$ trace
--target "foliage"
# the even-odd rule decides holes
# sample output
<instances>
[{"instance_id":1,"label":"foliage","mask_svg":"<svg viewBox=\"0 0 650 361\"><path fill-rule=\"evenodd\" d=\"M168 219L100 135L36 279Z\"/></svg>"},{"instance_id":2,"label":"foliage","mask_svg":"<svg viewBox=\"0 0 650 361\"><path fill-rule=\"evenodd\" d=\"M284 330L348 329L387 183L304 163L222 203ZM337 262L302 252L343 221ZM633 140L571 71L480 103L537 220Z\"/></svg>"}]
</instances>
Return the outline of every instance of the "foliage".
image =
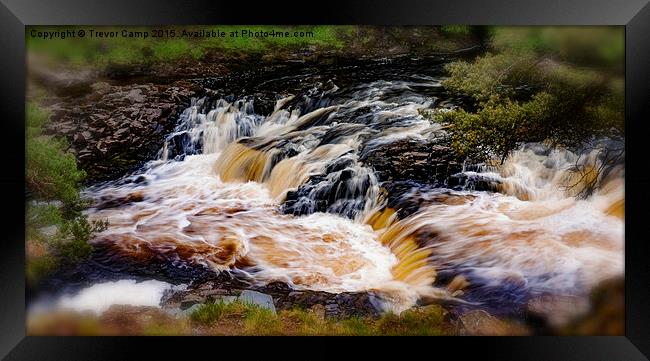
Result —
<instances>
[{"instance_id":1,"label":"foliage","mask_svg":"<svg viewBox=\"0 0 650 361\"><path fill-rule=\"evenodd\" d=\"M520 29L496 31L493 40L493 50L471 61L455 61L446 66L449 76L442 84L451 92L470 96L475 102L473 111L458 108L451 110L436 110L425 113L433 119L449 124L452 136L452 145L459 155L481 160L497 157L503 160L510 152L526 142L546 142L553 146L578 148L595 138L624 136L623 89L621 85L621 76L614 67L608 71L584 68L554 59L552 55L557 53L561 59L578 59L555 43L544 40L552 34L559 39L558 30L548 31L543 28L524 31ZM606 64L609 60L602 58L599 64ZM531 31L540 36L529 36ZM554 46L558 48L556 52L550 51Z\"/></svg>"},{"instance_id":2,"label":"foliage","mask_svg":"<svg viewBox=\"0 0 650 361\"><path fill-rule=\"evenodd\" d=\"M79 197L79 190L85 175L84 171L78 169L74 155L68 152L65 141L43 135L43 128L49 118L50 114L33 103L28 103L26 110L26 187L28 192L26 221L27 249L27 277L31 284L63 264L74 263L84 259L91 253L92 249L88 242L96 232L100 232L106 229L107 221L89 221L81 212L86 203ZM47 228L52 230L46 233Z\"/></svg>"},{"instance_id":3,"label":"foliage","mask_svg":"<svg viewBox=\"0 0 650 361\"><path fill-rule=\"evenodd\" d=\"M492 35L492 45L496 50L501 51L512 49L518 49L547 55L562 61L566 61L581 67L595 67L607 72L623 72L625 39L623 26L515 26L511 27L495 27L491 29Z\"/></svg>"},{"instance_id":4,"label":"foliage","mask_svg":"<svg viewBox=\"0 0 650 361\"><path fill-rule=\"evenodd\" d=\"M54 199L58 199L62 201L67 205L72 205L78 202L79 198L78 189L85 176L85 171L77 169L76 159L73 155L65 151L66 146L64 141L56 139L43 137L27 138L26 160L27 158L26 171L26 180L27 186L35 198L49 200Z\"/></svg>"},{"instance_id":5,"label":"foliage","mask_svg":"<svg viewBox=\"0 0 650 361\"><path fill-rule=\"evenodd\" d=\"M66 262L75 263L80 261L88 257L92 251L92 248L88 242L94 234L106 230L108 226L108 222L103 220L89 222L85 216L78 216L72 219L62 222L57 234L52 243L59 258Z\"/></svg>"},{"instance_id":6,"label":"foliage","mask_svg":"<svg viewBox=\"0 0 650 361\"><path fill-rule=\"evenodd\" d=\"M344 38L349 37L354 31L354 26L316 26L225 25L221 26L154 27L128 27L129 31L149 32L149 38L125 38L120 35L123 28L111 27L94 27L102 31L116 31L120 36L106 38L88 37L80 38L74 37L47 39L30 37L30 30L45 31L62 31L62 27L31 27L27 29L26 44L30 54L47 54L56 63L66 63L73 66L104 66L110 64L152 63L168 61L186 57L199 60L209 51L235 52L239 51L258 52L266 51L270 49L288 49L294 47L311 45L326 48L342 48L345 43ZM229 33L243 29L255 32L262 31L291 32L291 37L230 37ZM226 37L181 37L182 30L193 31L217 31L226 33ZM154 29L162 30L164 35L173 30L175 36L151 37ZM63 29L77 31L86 28L71 26ZM300 32L305 36L293 36L294 32Z\"/></svg>"}]
</instances>

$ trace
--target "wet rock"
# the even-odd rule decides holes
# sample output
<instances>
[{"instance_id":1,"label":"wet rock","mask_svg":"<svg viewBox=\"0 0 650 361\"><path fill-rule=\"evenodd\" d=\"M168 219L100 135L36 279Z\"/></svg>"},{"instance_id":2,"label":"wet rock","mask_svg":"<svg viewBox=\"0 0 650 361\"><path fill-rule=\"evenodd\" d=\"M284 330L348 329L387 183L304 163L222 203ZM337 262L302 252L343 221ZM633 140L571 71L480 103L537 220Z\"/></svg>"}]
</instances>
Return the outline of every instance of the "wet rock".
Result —
<instances>
[{"instance_id":1,"label":"wet rock","mask_svg":"<svg viewBox=\"0 0 650 361\"><path fill-rule=\"evenodd\" d=\"M422 139L408 138L364 150L361 160L375 170L380 180L385 181L403 181L407 180L424 183L433 184L441 186L446 185L448 178L462 170L462 165L452 148L448 145L444 139L423 141Z\"/></svg>"},{"instance_id":2,"label":"wet rock","mask_svg":"<svg viewBox=\"0 0 650 361\"><path fill-rule=\"evenodd\" d=\"M462 295L463 294L463 290L469 286L470 282L462 275L458 275L448 284L447 289L450 294L454 297L457 297Z\"/></svg>"},{"instance_id":3,"label":"wet rock","mask_svg":"<svg viewBox=\"0 0 650 361\"><path fill-rule=\"evenodd\" d=\"M372 186L376 183L369 169L354 167L338 171L328 169L326 174L313 176L306 183L301 185L294 191L288 191L282 210L285 214L304 215L320 212L337 214L351 219L364 209ZM339 160L346 158L339 158L334 164L335 166Z\"/></svg>"},{"instance_id":4,"label":"wet rock","mask_svg":"<svg viewBox=\"0 0 650 361\"><path fill-rule=\"evenodd\" d=\"M200 291L199 294L201 297L208 301L214 301L218 299L222 298L222 296L228 295L228 291L223 289L207 289L209 290Z\"/></svg>"},{"instance_id":5,"label":"wet rock","mask_svg":"<svg viewBox=\"0 0 650 361\"><path fill-rule=\"evenodd\" d=\"M472 201L476 197L468 194L458 194L431 184L424 184L411 181L397 181L393 182L384 182L382 186L388 194L387 199L389 207L396 210L400 219L408 217L417 212L420 208L435 204L457 205Z\"/></svg>"},{"instance_id":6,"label":"wet rock","mask_svg":"<svg viewBox=\"0 0 650 361\"><path fill-rule=\"evenodd\" d=\"M138 192L133 192L124 197L120 197L112 198L103 197L95 207L100 210L103 209L119 207L125 205L132 203L144 201L144 197L142 193Z\"/></svg>"},{"instance_id":7,"label":"wet rock","mask_svg":"<svg viewBox=\"0 0 650 361\"><path fill-rule=\"evenodd\" d=\"M450 176L447 181L447 185L451 188L458 190L490 191L493 192L497 191L501 182L500 180L483 175L474 173L457 173Z\"/></svg>"},{"instance_id":8,"label":"wet rock","mask_svg":"<svg viewBox=\"0 0 650 361\"><path fill-rule=\"evenodd\" d=\"M202 91L201 86L185 81L178 81L170 84L111 85L104 82L95 83L90 86L86 95L74 99L64 98L60 102L51 107L52 117L45 130L47 134L65 137L71 144L72 151L79 156L78 160L82 169L86 170L90 181L113 179L135 168L144 162L156 156L164 141L164 136L174 128L178 115L190 102L191 97L199 95Z\"/></svg>"}]
</instances>

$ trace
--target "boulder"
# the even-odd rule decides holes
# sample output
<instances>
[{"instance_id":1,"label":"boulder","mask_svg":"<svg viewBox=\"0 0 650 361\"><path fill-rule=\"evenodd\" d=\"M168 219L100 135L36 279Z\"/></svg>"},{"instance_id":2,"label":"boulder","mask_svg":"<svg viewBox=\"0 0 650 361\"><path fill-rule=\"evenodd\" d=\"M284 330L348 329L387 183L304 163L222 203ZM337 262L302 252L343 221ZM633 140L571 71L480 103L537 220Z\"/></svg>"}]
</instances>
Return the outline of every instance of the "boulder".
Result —
<instances>
[{"instance_id":1,"label":"boulder","mask_svg":"<svg viewBox=\"0 0 650 361\"><path fill-rule=\"evenodd\" d=\"M439 185L446 185L448 178L462 170L462 164L453 150L445 139L426 140L411 138L406 138L394 142L372 147L362 152L361 160L375 170L380 180L385 181L411 181Z\"/></svg>"},{"instance_id":2,"label":"boulder","mask_svg":"<svg viewBox=\"0 0 650 361\"><path fill-rule=\"evenodd\" d=\"M252 304L270 310L274 313L277 313L273 302L273 298L266 294L254 291L249 290L243 290L237 299L243 303Z\"/></svg>"}]
</instances>

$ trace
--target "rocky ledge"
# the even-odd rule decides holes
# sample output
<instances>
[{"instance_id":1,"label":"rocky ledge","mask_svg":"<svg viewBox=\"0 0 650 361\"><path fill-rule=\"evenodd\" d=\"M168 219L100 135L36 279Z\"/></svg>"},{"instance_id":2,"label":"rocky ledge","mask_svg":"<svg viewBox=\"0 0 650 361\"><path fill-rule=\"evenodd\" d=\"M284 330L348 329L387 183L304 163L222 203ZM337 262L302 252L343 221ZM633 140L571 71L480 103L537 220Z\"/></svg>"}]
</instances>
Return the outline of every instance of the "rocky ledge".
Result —
<instances>
[{"instance_id":1,"label":"rocky ledge","mask_svg":"<svg viewBox=\"0 0 650 361\"><path fill-rule=\"evenodd\" d=\"M152 158L158 152L166 134L173 130L177 117L190 102L192 97L200 95L202 88L188 81L177 81L170 84L111 85L105 82L97 82L92 84L84 95L64 98L49 107L52 117L46 130L47 134L62 136L66 138L82 169L87 172L90 181L95 181L112 178L134 169L143 162Z\"/></svg>"},{"instance_id":2,"label":"rocky ledge","mask_svg":"<svg viewBox=\"0 0 650 361\"><path fill-rule=\"evenodd\" d=\"M425 183L432 183L438 185L445 185L450 177L462 170L462 165L455 153L444 138L428 141L412 138L407 138L381 146L363 154L361 160L366 164L372 167L382 181L403 181L407 180Z\"/></svg>"}]
</instances>

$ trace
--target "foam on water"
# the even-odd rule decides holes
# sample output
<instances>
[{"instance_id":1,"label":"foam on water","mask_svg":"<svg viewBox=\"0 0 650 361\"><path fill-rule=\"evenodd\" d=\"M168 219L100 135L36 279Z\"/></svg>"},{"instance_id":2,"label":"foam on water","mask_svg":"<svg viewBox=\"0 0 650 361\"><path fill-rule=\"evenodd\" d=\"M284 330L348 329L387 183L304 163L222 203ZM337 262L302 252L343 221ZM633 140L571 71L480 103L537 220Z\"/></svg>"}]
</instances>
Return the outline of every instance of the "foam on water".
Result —
<instances>
[{"instance_id":1,"label":"foam on water","mask_svg":"<svg viewBox=\"0 0 650 361\"><path fill-rule=\"evenodd\" d=\"M58 302L57 307L65 309L70 309L79 312L91 311L97 314L101 314L113 305L147 306L158 307L165 290L178 289L179 287L161 281L151 280L140 282L133 280L121 280L117 281L101 283L82 289L77 293L73 295L63 295Z\"/></svg>"}]
</instances>

